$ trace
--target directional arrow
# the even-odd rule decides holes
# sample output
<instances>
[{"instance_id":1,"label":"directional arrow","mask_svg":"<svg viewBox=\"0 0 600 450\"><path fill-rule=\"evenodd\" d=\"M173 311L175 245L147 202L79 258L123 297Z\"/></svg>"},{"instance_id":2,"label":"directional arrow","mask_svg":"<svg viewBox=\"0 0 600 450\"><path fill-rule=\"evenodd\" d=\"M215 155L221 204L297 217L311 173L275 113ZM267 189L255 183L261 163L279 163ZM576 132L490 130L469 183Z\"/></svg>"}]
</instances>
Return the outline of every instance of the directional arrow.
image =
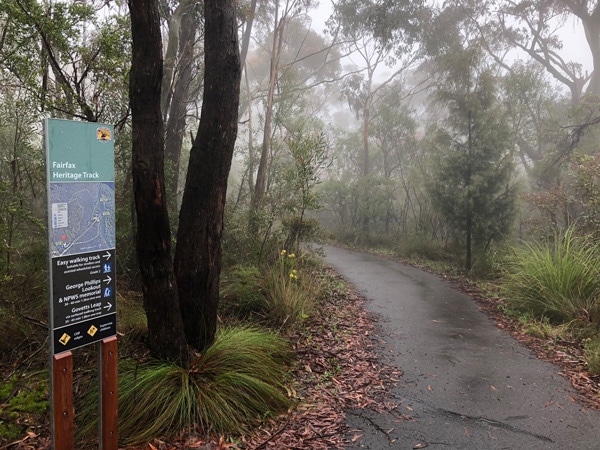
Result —
<instances>
[{"instance_id":1,"label":"directional arrow","mask_svg":"<svg viewBox=\"0 0 600 450\"><path fill-rule=\"evenodd\" d=\"M105 306L103 307L108 310L106 311L110 311L111 307L112 309L112 305L109 301L108 304Z\"/></svg>"},{"instance_id":2,"label":"directional arrow","mask_svg":"<svg viewBox=\"0 0 600 450\"><path fill-rule=\"evenodd\" d=\"M108 252L104 255L102 256L108 260L111 258L111 253L107 251Z\"/></svg>"},{"instance_id":3,"label":"directional arrow","mask_svg":"<svg viewBox=\"0 0 600 450\"><path fill-rule=\"evenodd\" d=\"M112 279L111 277L107 275L107 278L103 280L103 281L107 283L111 283Z\"/></svg>"}]
</instances>

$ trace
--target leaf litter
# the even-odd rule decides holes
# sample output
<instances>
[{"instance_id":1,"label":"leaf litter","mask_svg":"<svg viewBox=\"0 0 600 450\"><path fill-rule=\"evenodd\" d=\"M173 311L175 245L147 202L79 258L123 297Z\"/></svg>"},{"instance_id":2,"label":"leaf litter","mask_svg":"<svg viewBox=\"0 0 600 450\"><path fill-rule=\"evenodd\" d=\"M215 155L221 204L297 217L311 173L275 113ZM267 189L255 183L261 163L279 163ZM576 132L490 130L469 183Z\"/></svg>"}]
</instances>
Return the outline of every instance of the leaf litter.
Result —
<instances>
[{"instance_id":1,"label":"leaf litter","mask_svg":"<svg viewBox=\"0 0 600 450\"><path fill-rule=\"evenodd\" d=\"M347 424L345 410L367 408L380 413L392 413L400 420L411 420L410 416L398 413L397 405L389 402L387 393L402 375L401 371L383 361L374 349L377 317L366 310L364 298L351 290L334 290L316 316L309 319L291 338L299 359L292 373L296 383L289 391L289 395L297 400L296 406L285 415L267 420L249 434L242 436L219 436L208 439L200 437L200 433L186 433L178 439L167 441L158 438L142 446L128 447L128 450L170 450L189 449L212 450L245 449L250 450L271 449L341 449L356 442L362 437L361 430L350 429ZM542 359L549 361L561 368L558 374L568 379L579 395L573 395L571 401L578 402L589 408L600 410L600 376L588 374L582 347L574 343L534 337L523 332L516 320L504 316L501 311L502 300L484 295L478 288L460 278L446 277L456 288L471 296L496 323L498 327L505 330ZM50 441L45 433L30 433L23 438L0 444L0 450L50 449ZM329 270L328 276L340 277Z\"/></svg>"},{"instance_id":2,"label":"leaf litter","mask_svg":"<svg viewBox=\"0 0 600 450\"><path fill-rule=\"evenodd\" d=\"M377 325L377 317L365 309L365 299L346 287L343 291L334 288L315 316L307 319L290 337L298 359L292 370L294 385L288 389L290 397L296 400L295 406L285 415L269 419L244 436L226 436L205 440L188 434L176 442L153 441L156 450L171 450L193 448L208 450L237 449L258 450L302 449L309 450L342 449L362 438L361 430L351 429L347 423L345 410L356 409L368 409L381 413L392 413L400 420L410 420L409 416L395 412L397 405L388 401L390 388L402 377L401 371L383 361L375 349L376 342L374 337ZM342 280L333 270L326 269L326 276ZM136 450L149 449L149 444Z\"/></svg>"}]
</instances>

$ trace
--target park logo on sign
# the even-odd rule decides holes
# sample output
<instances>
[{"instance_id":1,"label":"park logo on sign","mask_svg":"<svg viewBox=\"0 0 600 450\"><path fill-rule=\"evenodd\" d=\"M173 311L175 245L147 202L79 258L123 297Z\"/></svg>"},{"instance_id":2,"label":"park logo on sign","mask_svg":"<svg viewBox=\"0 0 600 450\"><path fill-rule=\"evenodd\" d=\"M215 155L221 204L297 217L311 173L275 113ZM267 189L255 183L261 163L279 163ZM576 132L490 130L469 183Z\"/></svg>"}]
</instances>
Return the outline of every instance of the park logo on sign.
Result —
<instances>
[{"instance_id":1,"label":"park logo on sign","mask_svg":"<svg viewBox=\"0 0 600 450\"><path fill-rule=\"evenodd\" d=\"M110 141L111 139L111 130L107 128L98 128L97 131L97 139L101 141Z\"/></svg>"}]
</instances>

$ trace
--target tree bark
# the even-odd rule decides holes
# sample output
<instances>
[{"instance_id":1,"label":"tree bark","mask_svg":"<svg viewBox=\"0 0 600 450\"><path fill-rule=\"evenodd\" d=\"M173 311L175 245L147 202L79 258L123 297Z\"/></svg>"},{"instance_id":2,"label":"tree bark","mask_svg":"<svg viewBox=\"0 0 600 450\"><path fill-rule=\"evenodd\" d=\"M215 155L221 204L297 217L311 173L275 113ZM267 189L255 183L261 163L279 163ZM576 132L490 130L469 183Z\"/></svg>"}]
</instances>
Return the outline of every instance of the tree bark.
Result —
<instances>
[{"instance_id":1,"label":"tree bark","mask_svg":"<svg viewBox=\"0 0 600 450\"><path fill-rule=\"evenodd\" d=\"M162 49L157 0L129 0L133 43L132 50L132 64L130 74L130 100L132 119L132 175L137 221L136 246L138 261L142 278L144 306L148 323L148 345L153 356L160 359L188 362L187 348L177 295L177 287L171 257L171 236L166 202L164 178L164 127L160 107L162 72Z\"/></svg>"},{"instance_id":2,"label":"tree bark","mask_svg":"<svg viewBox=\"0 0 600 450\"><path fill-rule=\"evenodd\" d=\"M265 115L262 148L261 155L257 172L253 200L253 208L257 208L266 192L267 186L268 159L270 150L272 123L272 118L274 106L274 93L277 81L279 70L279 63L282 45L285 22L285 18L279 18L279 1L276 0L274 16L274 26L270 65L269 86Z\"/></svg>"},{"instance_id":3,"label":"tree bark","mask_svg":"<svg viewBox=\"0 0 600 450\"><path fill-rule=\"evenodd\" d=\"M216 331L219 296L219 282L221 266L221 242L228 177L236 139L241 71L234 0L205 0L205 76L203 100L199 129L191 150L188 172L180 213L174 264L179 292L180 305L187 342L201 352L213 342Z\"/></svg>"},{"instance_id":4,"label":"tree bark","mask_svg":"<svg viewBox=\"0 0 600 450\"><path fill-rule=\"evenodd\" d=\"M194 2L190 0L183 0L180 5L182 9L179 26L178 51L179 56L166 126L165 151L165 156L171 167L172 175L167 181L168 200L172 202L170 209L175 214L178 206L178 192L181 152L186 126L187 107L188 107L190 87L192 80L192 69L194 44L196 39L196 23L194 11Z\"/></svg>"}]
</instances>

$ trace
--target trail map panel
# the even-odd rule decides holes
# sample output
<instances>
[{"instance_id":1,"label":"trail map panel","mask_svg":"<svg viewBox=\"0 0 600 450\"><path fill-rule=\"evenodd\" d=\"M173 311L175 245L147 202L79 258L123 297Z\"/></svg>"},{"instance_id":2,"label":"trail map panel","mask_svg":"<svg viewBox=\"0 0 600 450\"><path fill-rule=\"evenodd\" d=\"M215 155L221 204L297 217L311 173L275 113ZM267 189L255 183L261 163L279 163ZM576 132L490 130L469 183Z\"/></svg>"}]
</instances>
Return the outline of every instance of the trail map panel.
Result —
<instances>
[{"instance_id":1,"label":"trail map panel","mask_svg":"<svg viewBox=\"0 0 600 450\"><path fill-rule=\"evenodd\" d=\"M56 354L99 341L116 334L115 229L114 157L113 126L93 123L49 119L44 122L48 189L48 221L50 292L51 352Z\"/></svg>"},{"instance_id":2,"label":"trail map panel","mask_svg":"<svg viewBox=\"0 0 600 450\"><path fill-rule=\"evenodd\" d=\"M51 215L50 246L52 257L71 255L103 249L115 248L115 221L114 182L91 182L85 183L75 182L73 183L50 183L50 190Z\"/></svg>"}]
</instances>

